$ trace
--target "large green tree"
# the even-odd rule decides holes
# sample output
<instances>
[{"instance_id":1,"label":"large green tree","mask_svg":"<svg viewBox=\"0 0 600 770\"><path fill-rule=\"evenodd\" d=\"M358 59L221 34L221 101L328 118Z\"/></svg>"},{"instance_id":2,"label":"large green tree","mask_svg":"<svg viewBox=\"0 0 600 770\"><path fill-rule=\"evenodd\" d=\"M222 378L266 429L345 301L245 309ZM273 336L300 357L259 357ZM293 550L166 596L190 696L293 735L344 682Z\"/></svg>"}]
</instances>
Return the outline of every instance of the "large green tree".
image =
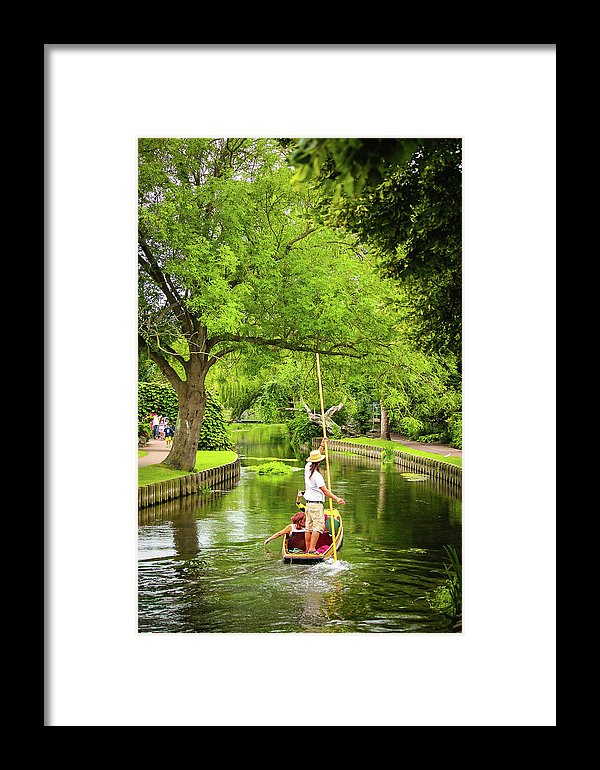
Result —
<instances>
[{"instance_id":1,"label":"large green tree","mask_svg":"<svg viewBox=\"0 0 600 770\"><path fill-rule=\"evenodd\" d=\"M241 349L247 352L256 346L360 357L375 342L384 345L390 333L376 303L380 285L364 253L353 241L313 221L310 190L298 190L290 184L291 171L277 142L270 140L232 139L140 139L139 144L139 244L139 342L176 390L179 404L178 428L167 464L179 469L192 470L206 403L206 376L217 362Z\"/></svg>"},{"instance_id":2,"label":"large green tree","mask_svg":"<svg viewBox=\"0 0 600 770\"><path fill-rule=\"evenodd\" d=\"M380 253L380 266L383 273L396 279L400 285L399 301L410 311L414 341L421 349L443 354L450 353L460 362L462 342L462 144L460 139L304 139L285 142L290 162L297 168L295 178L300 182L316 181L326 197L323 212L324 221L357 234L363 241L376 246Z\"/></svg>"}]
</instances>

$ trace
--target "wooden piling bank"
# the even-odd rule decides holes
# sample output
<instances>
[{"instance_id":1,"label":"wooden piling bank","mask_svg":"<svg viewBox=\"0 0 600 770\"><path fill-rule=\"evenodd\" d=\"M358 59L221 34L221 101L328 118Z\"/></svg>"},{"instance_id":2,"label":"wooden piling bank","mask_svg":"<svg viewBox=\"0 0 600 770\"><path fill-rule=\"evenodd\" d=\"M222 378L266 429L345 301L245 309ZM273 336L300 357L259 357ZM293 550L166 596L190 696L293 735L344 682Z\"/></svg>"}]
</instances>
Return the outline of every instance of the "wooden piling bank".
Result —
<instances>
[{"instance_id":1,"label":"wooden piling bank","mask_svg":"<svg viewBox=\"0 0 600 770\"><path fill-rule=\"evenodd\" d=\"M180 497L191 495L220 484L238 480L240 476L241 463L239 457L234 461L228 464L144 486L138 487L138 509L144 508Z\"/></svg>"},{"instance_id":2,"label":"wooden piling bank","mask_svg":"<svg viewBox=\"0 0 600 770\"><path fill-rule=\"evenodd\" d=\"M406 471L424 474L428 475L431 479L438 480L455 487L462 487L462 467L431 458L412 454L398 450L393 450L393 463ZM334 452L346 452L369 458L381 460L387 455L388 450L381 447L356 443L328 439L328 450ZM313 449L319 448L321 438L313 438Z\"/></svg>"}]
</instances>

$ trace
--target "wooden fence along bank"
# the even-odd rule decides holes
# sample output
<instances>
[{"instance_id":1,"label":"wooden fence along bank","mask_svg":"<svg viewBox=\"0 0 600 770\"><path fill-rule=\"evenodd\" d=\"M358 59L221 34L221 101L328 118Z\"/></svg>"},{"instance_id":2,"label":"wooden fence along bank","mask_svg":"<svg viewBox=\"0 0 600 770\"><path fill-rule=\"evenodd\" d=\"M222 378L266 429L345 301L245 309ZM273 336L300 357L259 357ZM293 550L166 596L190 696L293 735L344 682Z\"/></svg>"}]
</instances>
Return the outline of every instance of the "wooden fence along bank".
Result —
<instances>
[{"instance_id":1,"label":"wooden fence along bank","mask_svg":"<svg viewBox=\"0 0 600 770\"><path fill-rule=\"evenodd\" d=\"M431 458L415 455L398 450L393 450L393 463L408 471L427 475L455 487L462 487L462 467ZM381 447L349 442L328 439L328 449L333 452L345 452L375 459L383 460L389 451ZM313 438L313 449L319 448L321 438Z\"/></svg>"},{"instance_id":2,"label":"wooden fence along bank","mask_svg":"<svg viewBox=\"0 0 600 770\"><path fill-rule=\"evenodd\" d=\"M239 457L234 461L224 465L156 483L143 486L138 488L138 509L144 508L176 498L182 497L207 490L214 485L239 479L241 463Z\"/></svg>"}]
</instances>

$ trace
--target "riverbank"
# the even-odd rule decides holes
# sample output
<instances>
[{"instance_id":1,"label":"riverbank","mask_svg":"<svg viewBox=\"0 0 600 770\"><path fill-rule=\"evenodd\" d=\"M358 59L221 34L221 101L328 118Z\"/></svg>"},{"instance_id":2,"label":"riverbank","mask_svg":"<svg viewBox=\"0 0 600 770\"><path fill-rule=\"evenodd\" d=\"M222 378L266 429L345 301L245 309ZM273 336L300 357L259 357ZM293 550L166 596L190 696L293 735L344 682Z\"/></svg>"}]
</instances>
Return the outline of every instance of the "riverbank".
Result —
<instances>
[{"instance_id":1,"label":"riverbank","mask_svg":"<svg viewBox=\"0 0 600 770\"><path fill-rule=\"evenodd\" d=\"M444 458L439 455L434 456L415 451L408 451L399 443L376 440L368 441L344 440L335 440L329 439L327 446L330 453L352 454L377 460L381 463L392 463L403 469L404 472L422 474L430 479L440 481L453 487L460 488L462 484L462 458ZM316 449L320 445L320 440L317 436L312 443L312 448Z\"/></svg>"},{"instance_id":2,"label":"riverbank","mask_svg":"<svg viewBox=\"0 0 600 770\"><path fill-rule=\"evenodd\" d=\"M391 434L391 441L401 443L406 448L442 456L445 457L455 457L462 458L462 450L444 444L436 443L426 443L414 441L404 436L397 434Z\"/></svg>"},{"instance_id":3,"label":"riverbank","mask_svg":"<svg viewBox=\"0 0 600 770\"><path fill-rule=\"evenodd\" d=\"M165 441L150 439L148 444L141 450L148 453L138 458L138 487L143 486L181 477L191 474L224 466L236 461L239 456L233 451L197 451L196 456L196 463L193 471L174 470L161 464L170 452L170 448L165 448Z\"/></svg>"},{"instance_id":4,"label":"riverbank","mask_svg":"<svg viewBox=\"0 0 600 770\"><path fill-rule=\"evenodd\" d=\"M393 451L399 451L418 456L430 458L462 467L462 450L439 444L428 444L412 441L403 437L397 436L393 436L390 441L374 437L362 437L341 439L342 442L367 445L381 448Z\"/></svg>"},{"instance_id":5,"label":"riverbank","mask_svg":"<svg viewBox=\"0 0 600 770\"><path fill-rule=\"evenodd\" d=\"M462 450L439 444L429 444L413 441L398 434L392 434L390 441L368 436L344 439L346 441L380 447L393 450L398 450L419 456L429 457L462 467ZM171 449L165 447L165 440L150 439L143 450L146 454L138 458L138 486L141 486L187 475L187 471L179 471L160 465L168 455ZM236 452L198 452L194 472L213 468L230 463L237 458ZM237 423L236 426L245 427L243 423Z\"/></svg>"}]
</instances>

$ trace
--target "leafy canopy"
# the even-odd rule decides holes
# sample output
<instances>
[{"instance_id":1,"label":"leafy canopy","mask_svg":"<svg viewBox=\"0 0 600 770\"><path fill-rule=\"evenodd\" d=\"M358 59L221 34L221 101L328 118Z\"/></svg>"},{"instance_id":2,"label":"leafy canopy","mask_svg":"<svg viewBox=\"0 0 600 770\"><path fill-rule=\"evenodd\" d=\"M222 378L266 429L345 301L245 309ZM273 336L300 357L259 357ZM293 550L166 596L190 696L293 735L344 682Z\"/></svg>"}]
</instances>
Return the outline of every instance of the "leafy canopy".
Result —
<instances>
[{"instance_id":1,"label":"leafy canopy","mask_svg":"<svg viewBox=\"0 0 600 770\"><path fill-rule=\"evenodd\" d=\"M385 321L375 310L381 282L353 237L345 237L312 220L311 191L295 189L290 182L292 173L278 144L272 140L140 139L140 337L182 377L178 365L194 354L206 356L207 366L244 345L268 345L296 350L320 350L325 353L357 355L375 339L386 338Z\"/></svg>"}]
</instances>

